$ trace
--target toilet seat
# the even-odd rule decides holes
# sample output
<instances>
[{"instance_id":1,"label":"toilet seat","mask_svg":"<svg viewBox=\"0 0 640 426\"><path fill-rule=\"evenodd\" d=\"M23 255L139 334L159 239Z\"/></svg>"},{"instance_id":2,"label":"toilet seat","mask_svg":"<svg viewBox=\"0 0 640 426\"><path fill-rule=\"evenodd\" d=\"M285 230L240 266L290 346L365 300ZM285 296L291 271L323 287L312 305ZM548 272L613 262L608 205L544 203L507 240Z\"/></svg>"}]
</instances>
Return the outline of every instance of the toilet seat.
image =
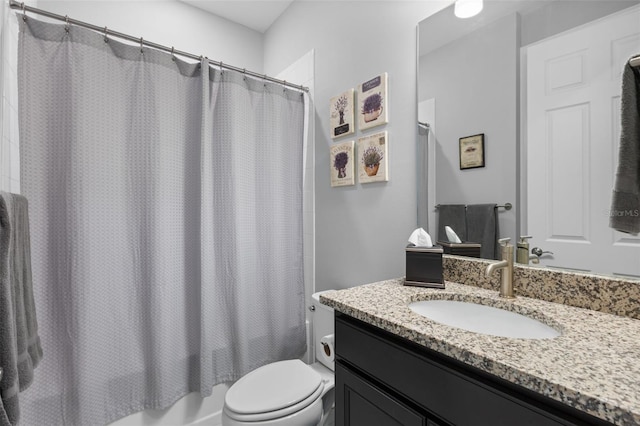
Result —
<instances>
[{"instance_id":1,"label":"toilet seat","mask_svg":"<svg viewBox=\"0 0 640 426\"><path fill-rule=\"evenodd\" d=\"M287 416L291 414L298 413L318 401L321 403L320 395L322 394L322 385L311 396L298 403L280 410L261 413L249 414L240 414L232 411L227 407L224 408L226 415L232 419L241 422L259 422L273 420Z\"/></svg>"},{"instance_id":2,"label":"toilet seat","mask_svg":"<svg viewBox=\"0 0 640 426\"><path fill-rule=\"evenodd\" d=\"M263 366L249 373L236 382L228 391L225 397L225 412L229 417L238 421L251 422L273 420L302 410L320 398L324 387L321 375L300 360L296 359L277 362Z\"/></svg>"}]
</instances>

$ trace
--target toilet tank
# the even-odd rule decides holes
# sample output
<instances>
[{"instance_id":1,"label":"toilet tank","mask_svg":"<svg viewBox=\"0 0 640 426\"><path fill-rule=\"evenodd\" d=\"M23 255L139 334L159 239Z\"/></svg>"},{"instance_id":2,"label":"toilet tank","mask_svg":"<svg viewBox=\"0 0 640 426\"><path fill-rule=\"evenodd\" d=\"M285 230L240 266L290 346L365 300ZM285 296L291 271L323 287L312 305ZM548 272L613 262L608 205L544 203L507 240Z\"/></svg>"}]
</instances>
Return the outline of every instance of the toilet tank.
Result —
<instances>
[{"instance_id":1,"label":"toilet tank","mask_svg":"<svg viewBox=\"0 0 640 426\"><path fill-rule=\"evenodd\" d=\"M312 318L313 328L313 335L315 350L315 355L316 361L321 363L334 372L334 350L333 345L334 323L334 309L320 303L319 296L326 291L322 291L312 294L313 304L315 308ZM332 343L327 347L322 344L322 340Z\"/></svg>"}]
</instances>

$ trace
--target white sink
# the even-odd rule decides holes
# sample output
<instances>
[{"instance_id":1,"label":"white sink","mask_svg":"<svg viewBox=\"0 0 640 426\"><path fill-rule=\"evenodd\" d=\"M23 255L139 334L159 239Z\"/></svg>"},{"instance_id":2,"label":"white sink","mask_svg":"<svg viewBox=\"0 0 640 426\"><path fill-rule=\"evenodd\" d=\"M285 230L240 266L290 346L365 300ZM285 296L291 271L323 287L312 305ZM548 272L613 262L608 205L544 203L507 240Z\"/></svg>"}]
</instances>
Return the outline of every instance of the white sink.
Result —
<instances>
[{"instance_id":1,"label":"white sink","mask_svg":"<svg viewBox=\"0 0 640 426\"><path fill-rule=\"evenodd\" d=\"M439 323L482 334L514 338L535 339L545 339L558 337L561 333L555 329L539 321L517 313L485 305L473 303L449 300L430 300L410 303L409 308L416 313Z\"/></svg>"}]
</instances>

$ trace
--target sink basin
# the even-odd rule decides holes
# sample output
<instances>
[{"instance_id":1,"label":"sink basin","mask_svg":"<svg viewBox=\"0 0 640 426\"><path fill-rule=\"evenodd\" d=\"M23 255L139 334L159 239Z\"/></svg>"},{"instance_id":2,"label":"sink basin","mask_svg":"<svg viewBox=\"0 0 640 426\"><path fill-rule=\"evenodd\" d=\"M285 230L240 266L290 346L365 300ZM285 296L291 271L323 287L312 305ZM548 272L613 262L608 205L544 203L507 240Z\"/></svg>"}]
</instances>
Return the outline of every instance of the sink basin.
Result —
<instances>
[{"instance_id":1,"label":"sink basin","mask_svg":"<svg viewBox=\"0 0 640 426\"><path fill-rule=\"evenodd\" d=\"M531 339L545 339L558 337L561 333L555 329L539 321L517 313L481 304L449 300L429 300L410 303L409 308L416 313L439 323L477 333L505 337Z\"/></svg>"}]
</instances>

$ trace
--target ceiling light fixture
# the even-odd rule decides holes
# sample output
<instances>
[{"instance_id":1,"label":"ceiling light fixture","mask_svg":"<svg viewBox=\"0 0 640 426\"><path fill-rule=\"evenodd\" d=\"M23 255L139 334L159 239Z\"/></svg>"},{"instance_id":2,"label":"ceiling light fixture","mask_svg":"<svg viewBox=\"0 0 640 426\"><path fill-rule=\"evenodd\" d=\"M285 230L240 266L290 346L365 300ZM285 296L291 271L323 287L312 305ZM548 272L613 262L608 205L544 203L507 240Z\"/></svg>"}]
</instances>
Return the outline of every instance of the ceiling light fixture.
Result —
<instances>
[{"instance_id":1,"label":"ceiling light fixture","mask_svg":"<svg viewBox=\"0 0 640 426\"><path fill-rule=\"evenodd\" d=\"M459 18L468 18L477 15L483 8L483 0L457 0L455 3L454 10L455 16Z\"/></svg>"}]
</instances>

